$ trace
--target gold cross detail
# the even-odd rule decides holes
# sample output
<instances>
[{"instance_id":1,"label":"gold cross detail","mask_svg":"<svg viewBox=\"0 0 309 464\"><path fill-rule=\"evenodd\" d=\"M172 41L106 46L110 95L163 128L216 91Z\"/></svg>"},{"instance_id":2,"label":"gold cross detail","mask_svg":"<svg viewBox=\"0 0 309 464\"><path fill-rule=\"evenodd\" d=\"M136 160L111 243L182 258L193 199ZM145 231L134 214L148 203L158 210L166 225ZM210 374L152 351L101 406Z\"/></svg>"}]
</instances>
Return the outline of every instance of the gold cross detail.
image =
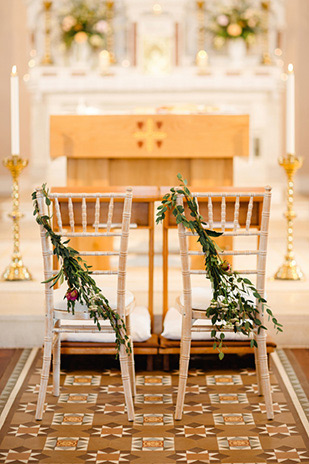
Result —
<instances>
[{"instance_id":1,"label":"gold cross detail","mask_svg":"<svg viewBox=\"0 0 309 464\"><path fill-rule=\"evenodd\" d=\"M141 130L136 132L133 134L135 139L136 139L140 142L145 142L146 149L148 153L151 153L155 147L155 142L161 142L167 137L166 133L155 129L154 121L153 120L149 118L146 122L146 127L144 131Z\"/></svg>"}]
</instances>

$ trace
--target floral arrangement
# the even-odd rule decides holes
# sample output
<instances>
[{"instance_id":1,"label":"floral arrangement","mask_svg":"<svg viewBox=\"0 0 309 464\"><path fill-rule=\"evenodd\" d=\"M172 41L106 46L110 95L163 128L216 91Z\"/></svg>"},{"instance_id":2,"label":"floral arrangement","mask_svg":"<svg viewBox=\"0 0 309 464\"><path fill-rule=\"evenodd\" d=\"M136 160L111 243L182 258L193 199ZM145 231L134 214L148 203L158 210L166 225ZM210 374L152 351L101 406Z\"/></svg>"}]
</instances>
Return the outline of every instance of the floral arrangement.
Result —
<instances>
[{"instance_id":1,"label":"floral arrangement","mask_svg":"<svg viewBox=\"0 0 309 464\"><path fill-rule=\"evenodd\" d=\"M61 37L67 49L71 48L74 42L79 44L88 42L93 49L99 49L104 48L106 40L106 35L108 34L110 26L106 20L106 13L105 2L98 0L70 0L67 9L63 11L60 17L61 31Z\"/></svg>"},{"instance_id":2,"label":"floral arrangement","mask_svg":"<svg viewBox=\"0 0 309 464\"><path fill-rule=\"evenodd\" d=\"M96 324L99 330L101 330L99 319L109 320L112 327L115 333L116 339L117 355L119 352L121 345L125 345L127 353L131 352L131 345L127 333L125 323L118 313L111 308L108 301L97 286L95 281L91 276L90 268L80 256L78 251L67 245L71 240L63 241L61 235L54 232L51 225L51 219L50 208L51 202L45 183L42 187L42 191L46 205L48 210L48 214L41 216L39 209L36 191L32 193L32 198L34 209L33 214L36 218L36 222L45 229L47 235L50 239L53 247L53 252L56 256L60 264L60 269L58 273L42 283L51 283L51 288L58 282L61 284L65 281L68 287L65 297L67 301L67 310L73 314L76 302L83 304L89 309L89 314Z\"/></svg>"},{"instance_id":3,"label":"floral arrangement","mask_svg":"<svg viewBox=\"0 0 309 464\"><path fill-rule=\"evenodd\" d=\"M214 36L214 46L218 49L222 48L226 41L234 39L241 38L250 45L254 43L256 35L262 31L262 18L261 11L253 7L245 0L234 0L230 6L226 5L221 7L212 18L211 22L210 29Z\"/></svg>"},{"instance_id":4,"label":"floral arrangement","mask_svg":"<svg viewBox=\"0 0 309 464\"><path fill-rule=\"evenodd\" d=\"M213 348L218 349L220 360L225 356L222 351L223 341L226 335L221 331L225 328L232 328L235 333L242 333L249 337L256 327L259 334L262 329L266 329L259 316L259 305L262 304L262 308L272 320L277 331L282 332L282 326L274 316L266 301L259 293L249 279L241 277L238 273L232 270L231 265L220 257L217 244L213 241L213 237L218 237L223 234L206 228L207 224L199 213L197 203L187 186L187 181L182 178L181 174L177 174L181 187L173 188L163 197L162 204L158 207L156 223L163 221L166 211L170 210L175 217L177 224L183 223L184 227L198 234L198 240L205 255L205 263L206 277L211 281L213 296L210 306L206 309L206 315L211 321L213 325L211 335L214 340ZM190 212L191 219L186 218L184 207L176 204L177 194L183 195ZM253 337L250 342L252 347L258 345Z\"/></svg>"}]
</instances>

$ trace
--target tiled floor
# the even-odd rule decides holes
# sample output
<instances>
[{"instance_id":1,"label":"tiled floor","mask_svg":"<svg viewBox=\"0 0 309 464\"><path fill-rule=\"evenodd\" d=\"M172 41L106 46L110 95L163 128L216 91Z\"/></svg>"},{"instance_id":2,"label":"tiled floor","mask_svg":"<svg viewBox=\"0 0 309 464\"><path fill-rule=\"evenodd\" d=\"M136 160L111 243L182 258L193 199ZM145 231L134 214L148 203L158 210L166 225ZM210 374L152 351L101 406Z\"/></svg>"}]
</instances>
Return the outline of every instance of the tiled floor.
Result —
<instances>
[{"instance_id":1,"label":"tiled floor","mask_svg":"<svg viewBox=\"0 0 309 464\"><path fill-rule=\"evenodd\" d=\"M71 370L70 363L62 367L61 384L61 395L57 398L48 393L43 422L35 422L34 414L37 397L41 360L38 354L7 419L0 436L0 462L7 463L102 463L119 463L134 462L143 464L196 463L309 463L307 437L275 365L271 376L275 413L275 420L267 421L263 399L256 394L256 377L249 360L231 361L230 366L210 360L207 370L192 367L189 376L183 418L180 422L173 419L178 380L178 372L165 373L137 371L137 387L138 395L135 407L135 419L133 423L127 422L121 379L117 370L111 369L102 370L99 363L85 368L82 358L76 358L79 370Z\"/></svg>"}]
</instances>

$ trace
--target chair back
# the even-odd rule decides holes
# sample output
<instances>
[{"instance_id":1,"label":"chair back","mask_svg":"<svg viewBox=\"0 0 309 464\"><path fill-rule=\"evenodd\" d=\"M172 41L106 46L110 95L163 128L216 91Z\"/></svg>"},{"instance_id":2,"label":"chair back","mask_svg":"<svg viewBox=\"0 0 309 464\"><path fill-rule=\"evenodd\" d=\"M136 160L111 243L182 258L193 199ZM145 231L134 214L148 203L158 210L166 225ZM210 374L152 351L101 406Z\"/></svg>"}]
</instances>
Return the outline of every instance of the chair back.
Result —
<instances>
[{"instance_id":1,"label":"chair back","mask_svg":"<svg viewBox=\"0 0 309 464\"><path fill-rule=\"evenodd\" d=\"M87 261L87 257L107 257L107 263L114 257L118 257L118 263L115 270L111 270L109 265L104 269L90 268L91 272L94 276L99 275L117 276L117 310L122 317L125 313L125 290L126 268L132 201L132 189L128 187L125 193L49 193L51 204L48 212L42 189L37 189L37 197L40 215L48 214L49 216L53 215L53 230L64 238L72 240L77 239L80 244L89 249L78 249L80 256ZM45 280L49 279L59 271L57 260L53 259L53 251L51 241L43 226L40 226L41 232L41 242L43 255L44 275ZM53 301L53 290L50 283L46 283L45 287L47 312L52 311L54 306ZM103 248L93 252L92 240L103 236ZM114 241L107 238L120 238L119 250L114 250Z\"/></svg>"},{"instance_id":2,"label":"chair back","mask_svg":"<svg viewBox=\"0 0 309 464\"><path fill-rule=\"evenodd\" d=\"M246 275L252 280L261 296L264 297L265 290L266 257L271 197L271 187L266 187L263 191L235 192L237 191L192 193L196 200L199 211L207 223L206 229L215 230L222 233L223 237L233 237L233 250L220 250L219 255L228 259L234 261L233 270L238 272L242 276ZM203 251L189 251L188 237L198 235L185 228L181 222L178 227L181 261L185 307L191 307L191 276L198 274L206 275L206 270L191 270L190 265L190 255L204 255ZM185 213L189 219L186 206L183 201L183 195L179 194L177 198L177 204L185 206ZM250 241L250 249L244 249L243 244L247 245L250 239L255 239ZM240 261L245 264L240 270L237 265ZM247 257L241 261L239 257ZM251 257L256 259L247 259Z\"/></svg>"}]
</instances>

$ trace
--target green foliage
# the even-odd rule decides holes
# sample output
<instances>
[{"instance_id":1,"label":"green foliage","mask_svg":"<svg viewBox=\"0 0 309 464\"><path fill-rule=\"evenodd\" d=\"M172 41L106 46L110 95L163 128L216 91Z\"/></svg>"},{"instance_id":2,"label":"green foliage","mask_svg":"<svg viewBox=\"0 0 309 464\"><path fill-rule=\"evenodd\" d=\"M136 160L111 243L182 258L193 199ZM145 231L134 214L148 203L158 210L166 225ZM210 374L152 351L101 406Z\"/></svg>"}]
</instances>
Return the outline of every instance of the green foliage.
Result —
<instances>
[{"instance_id":1,"label":"green foliage","mask_svg":"<svg viewBox=\"0 0 309 464\"><path fill-rule=\"evenodd\" d=\"M46 236L50 238L53 248L53 252L60 264L60 269L58 273L42 283L51 283L52 288L58 281L60 285L65 281L68 287L68 290L64 298L67 298L67 310L74 315L75 302L78 301L83 304L88 308L90 316L100 331L101 329L99 319L109 320L112 327L115 333L117 350L117 356L120 349L121 345L125 345L127 353L131 353L131 345L127 333L125 323L118 313L111 308L108 301L97 286L95 281L91 276L90 266L80 257L78 251L68 246L69 240L63 241L61 235L55 233L51 226L51 215L49 210L51 202L46 184L42 184L42 191L48 211L47 215L40 214L36 191L32 193L32 198L34 210L33 214L36 218L36 222L46 230Z\"/></svg>"},{"instance_id":2,"label":"green foliage","mask_svg":"<svg viewBox=\"0 0 309 464\"><path fill-rule=\"evenodd\" d=\"M282 325L278 323L267 303L249 279L241 277L237 272L233 271L228 261L223 261L218 253L218 247L212 238L222 235L222 233L207 229L207 224L199 213L197 203L187 186L187 182L179 173L177 176L180 182L180 186L170 190L163 198L162 203L158 208L156 218L156 224L164 220L166 211L170 210L175 217L177 224L183 223L184 227L196 233L205 257L206 278L210 280L213 293L211 303L206 312L207 317L211 319L213 326L211 336L214 340L213 348L219 350L219 358L222 359L224 355L222 349L224 337L223 328L229 328L235 333L240 333L250 336L254 330L258 333L266 329L258 315L267 313L277 331L282 332ZM184 208L176 203L178 193L183 195L190 212L190 219L186 217ZM251 347L257 346L256 341L251 339Z\"/></svg>"},{"instance_id":3,"label":"green foliage","mask_svg":"<svg viewBox=\"0 0 309 464\"><path fill-rule=\"evenodd\" d=\"M67 8L62 11L59 18L61 29L61 37L67 49L70 49L74 42L79 43L88 42L93 49L103 49L106 45L106 37L110 31L110 27L107 21L107 17L106 4L100 0L93 0L90 2L87 0L70 0L67 4Z\"/></svg>"}]
</instances>

